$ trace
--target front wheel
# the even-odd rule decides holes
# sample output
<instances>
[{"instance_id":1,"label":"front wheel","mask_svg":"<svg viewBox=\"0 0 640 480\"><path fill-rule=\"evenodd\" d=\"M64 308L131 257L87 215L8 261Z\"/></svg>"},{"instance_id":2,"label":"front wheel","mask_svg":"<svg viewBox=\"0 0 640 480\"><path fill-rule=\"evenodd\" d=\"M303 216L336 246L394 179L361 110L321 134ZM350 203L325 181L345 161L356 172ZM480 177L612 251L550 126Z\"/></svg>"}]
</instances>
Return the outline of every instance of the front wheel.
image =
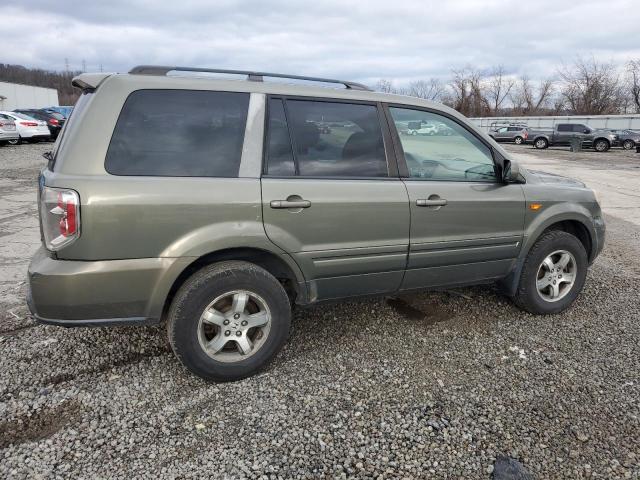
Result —
<instances>
[{"instance_id":1,"label":"front wheel","mask_svg":"<svg viewBox=\"0 0 640 480\"><path fill-rule=\"evenodd\" d=\"M524 141L524 139L522 137L518 136L514 138L514 143L518 145L522 144Z\"/></svg>"},{"instance_id":2,"label":"front wheel","mask_svg":"<svg viewBox=\"0 0 640 480\"><path fill-rule=\"evenodd\" d=\"M634 147L635 146L635 142L632 140L628 139L623 142L623 149L628 150L632 150Z\"/></svg>"},{"instance_id":3,"label":"front wheel","mask_svg":"<svg viewBox=\"0 0 640 480\"><path fill-rule=\"evenodd\" d=\"M20 137L16 139L11 139L6 142L10 145L17 145L21 143L21 137Z\"/></svg>"},{"instance_id":4,"label":"front wheel","mask_svg":"<svg viewBox=\"0 0 640 480\"><path fill-rule=\"evenodd\" d=\"M531 313L538 314L550 314L562 312L573 303L584 286L588 264L587 253L582 243L574 236L564 231L554 230L546 233L538 239L529 252L525 260L520 277L518 289L514 298L515 303L521 308Z\"/></svg>"},{"instance_id":5,"label":"front wheel","mask_svg":"<svg viewBox=\"0 0 640 480\"><path fill-rule=\"evenodd\" d=\"M255 264L239 261L226 261L203 268L188 279L175 296L168 314L168 337L175 355L190 371L207 380L216 381L229 381L238 380L254 374L267 365L275 356L287 340L290 328L291 310L289 299L282 285L268 272Z\"/></svg>"}]
</instances>

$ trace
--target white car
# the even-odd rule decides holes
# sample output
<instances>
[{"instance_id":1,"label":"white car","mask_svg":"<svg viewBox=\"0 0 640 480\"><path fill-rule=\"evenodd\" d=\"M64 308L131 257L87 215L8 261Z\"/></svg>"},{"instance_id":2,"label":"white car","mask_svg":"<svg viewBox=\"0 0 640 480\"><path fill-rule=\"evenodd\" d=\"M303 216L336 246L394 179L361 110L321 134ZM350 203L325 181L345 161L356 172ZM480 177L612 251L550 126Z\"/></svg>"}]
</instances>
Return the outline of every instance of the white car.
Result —
<instances>
[{"instance_id":1,"label":"white car","mask_svg":"<svg viewBox=\"0 0 640 480\"><path fill-rule=\"evenodd\" d=\"M435 135L437 132L437 128L435 125L427 123L428 124L422 124L420 128L418 129L408 129L407 132L410 135Z\"/></svg>"},{"instance_id":2,"label":"white car","mask_svg":"<svg viewBox=\"0 0 640 480\"><path fill-rule=\"evenodd\" d=\"M46 122L38 120L23 114L15 112L0 111L0 115L8 118L14 121L18 134L18 138L7 142L13 145L20 143L21 140L42 140L50 138L50 132Z\"/></svg>"},{"instance_id":3,"label":"white car","mask_svg":"<svg viewBox=\"0 0 640 480\"><path fill-rule=\"evenodd\" d=\"M19 137L14 120L4 115L0 114L0 145L6 142L11 143L15 143L19 138Z\"/></svg>"}]
</instances>

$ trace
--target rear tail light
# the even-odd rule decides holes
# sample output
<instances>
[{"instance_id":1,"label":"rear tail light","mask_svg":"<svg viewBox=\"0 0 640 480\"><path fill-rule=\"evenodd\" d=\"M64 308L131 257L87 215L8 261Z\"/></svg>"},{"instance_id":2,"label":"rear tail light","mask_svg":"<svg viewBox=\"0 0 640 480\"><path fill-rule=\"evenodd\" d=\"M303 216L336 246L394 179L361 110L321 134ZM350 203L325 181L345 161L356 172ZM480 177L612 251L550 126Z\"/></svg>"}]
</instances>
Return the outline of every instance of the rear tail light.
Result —
<instances>
[{"instance_id":1,"label":"rear tail light","mask_svg":"<svg viewBox=\"0 0 640 480\"><path fill-rule=\"evenodd\" d=\"M523 134L525 140L528 139L528 133L526 130Z\"/></svg>"},{"instance_id":2,"label":"rear tail light","mask_svg":"<svg viewBox=\"0 0 640 480\"><path fill-rule=\"evenodd\" d=\"M38 123L34 122L21 121L20 124L21 125L30 127L34 127L38 126Z\"/></svg>"},{"instance_id":3,"label":"rear tail light","mask_svg":"<svg viewBox=\"0 0 640 480\"><path fill-rule=\"evenodd\" d=\"M59 123L57 119L49 119L49 124L55 126L57 126Z\"/></svg>"},{"instance_id":4,"label":"rear tail light","mask_svg":"<svg viewBox=\"0 0 640 480\"><path fill-rule=\"evenodd\" d=\"M52 188L43 186L40 197L40 216L44 242L47 249L55 251L60 249L70 244L78 238L80 233L80 206L79 195L74 190Z\"/></svg>"}]
</instances>

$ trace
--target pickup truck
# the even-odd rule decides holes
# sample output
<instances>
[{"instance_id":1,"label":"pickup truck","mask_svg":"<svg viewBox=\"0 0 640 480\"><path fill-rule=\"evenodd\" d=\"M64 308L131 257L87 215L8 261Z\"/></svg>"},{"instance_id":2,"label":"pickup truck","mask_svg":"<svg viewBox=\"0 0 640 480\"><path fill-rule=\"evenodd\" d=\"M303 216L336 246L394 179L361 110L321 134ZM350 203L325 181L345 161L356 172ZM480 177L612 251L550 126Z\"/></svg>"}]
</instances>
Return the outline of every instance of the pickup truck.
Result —
<instances>
[{"instance_id":1,"label":"pickup truck","mask_svg":"<svg viewBox=\"0 0 640 480\"><path fill-rule=\"evenodd\" d=\"M529 130L529 134L528 138L535 148L544 149L552 145L570 145L571 140L577 136L582 138L583 148L592 148L599 152L606 152L612 145L616 144L618 139L617 135L609 130L591 128L587 125L583 124L560 123L555 125L555 129L542 130Z\"/></svg>"}]
</instances>

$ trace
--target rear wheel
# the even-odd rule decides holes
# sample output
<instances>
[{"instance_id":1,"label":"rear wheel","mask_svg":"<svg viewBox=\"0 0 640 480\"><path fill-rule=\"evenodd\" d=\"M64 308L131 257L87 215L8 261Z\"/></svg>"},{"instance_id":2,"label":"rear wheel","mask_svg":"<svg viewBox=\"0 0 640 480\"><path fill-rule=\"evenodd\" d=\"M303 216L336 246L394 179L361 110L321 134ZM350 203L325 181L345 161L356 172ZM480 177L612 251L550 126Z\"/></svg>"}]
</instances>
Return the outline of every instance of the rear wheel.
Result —
<instances>
[{"instance_id":1,"label":"rear wheel","mask_svg":"<svg viewBox=\"0 0 640 480\"><path fill-rule=\"evenodd\" d=\"M169 313L168 336L175 355L190 371L207 380L226 381L238 380L254 374L267 365L284 345L289 333L291 313L289 299L284 289L277 279L264 269L248 262L226 261L206 267L189 278L178 292L172 303Z\"/></svg>"},{"instance_id":2,"label":"rear wheel","mask_svg":"<svg viewBox=\"0 0 640 480\"><path fill-rule=\"evenodd\" d=\"M605 152L609 150L610 146L609 142L603 139L599 139L594 142L594 149L599 152Z\"/></svg>"},{"instance_id":3,"label":"rear wheel","mask_svg":"<svg viewBox=\"0 0 640 480\"><path fill-rule=\"evenodd\" d=\"M534 143L534 147L538 149L544 149L548 148L548 141L544 138L537 138Z\"/></svg>"},{"instance_id":4,"label":"rear wheel","mask_svg":"<svg viewBox=\"0 0 640 480\"><path fill-rule=\"evenodd\" d=\"M624 141L622 145L624 150L630 150L634 148L635 144L636 143L632 140L628 139Z\"/></svg>"},{"instance_id":5,"label":"rear wheel","mask_svg":"<svg viewBox=\"0 0 640 480\"><path fill-rule=\"evenodd\" d=\"M21 137L20 137L16 139L11 139L7 141L8 144L13 145L19 145L17 144L21 143Z\"/></svg>"},{"instance_id":6,"label":"rear wheel","mask_svg":"<svg viewBox=\"0 0 640 480\"><path fill-rule=\"evenodd\" d=\"M546 314L559 313L566 309L573 303L584 286L588 264L587 252L580 240L567 232L554 230L546 233L538 239L527 255L521 274L518 289L514 298L515 303L521 308L531 313L538 314Z\"/></svg>"},{"instance_id":7,"label":"rear wheel","mask_svg":"<svg viewBox=\"0 0 640 480\"><path fill-rule=\"evenodd\" d=\"M514 142L519 145L523 143L524 141L523 137L518 136L514 138Z\"/></svg>"}]
</instances>

